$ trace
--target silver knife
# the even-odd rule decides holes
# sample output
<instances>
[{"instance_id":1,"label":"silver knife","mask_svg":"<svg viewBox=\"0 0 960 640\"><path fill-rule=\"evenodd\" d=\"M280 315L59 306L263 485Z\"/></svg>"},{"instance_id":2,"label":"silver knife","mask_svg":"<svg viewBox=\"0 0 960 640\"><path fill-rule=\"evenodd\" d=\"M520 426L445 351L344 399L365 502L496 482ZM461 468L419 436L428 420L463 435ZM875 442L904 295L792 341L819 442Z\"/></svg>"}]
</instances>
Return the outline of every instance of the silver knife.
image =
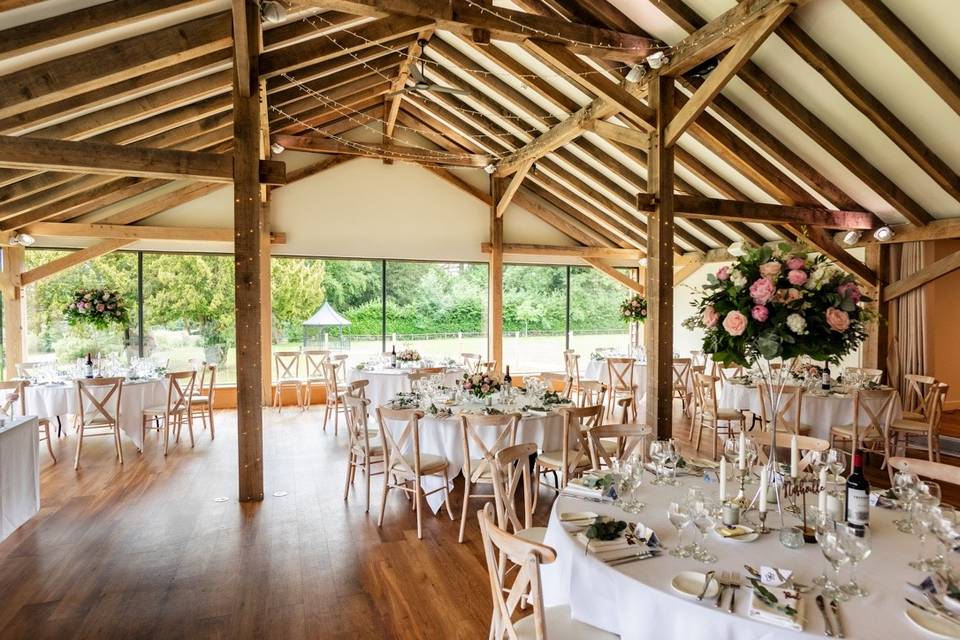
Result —
<instances>
[{"instance_id":1,"label":"silver knife","mask_svg":"<svg viewBox=\"0 0 960 640\"><path fill-rule=\"evenodd\" d=\"M608 566L617 566L642 560L658 557L659 554L649 552L644 553L617 559L608 563Z\"/></svg>"},{"instance_id":2,"label":"silver knife","mask_svg":"<svg viewBox=\"0 0 960 640\"><path fill-rule=\"evenodd\" d=\"M838 638L844 638L845 636L843 622L840 611L839 600L833 599L830 603L830 607L836 621L837 635Z\"/></svg>"},{"instance_id":3,"label":"silver knife","mask_svg":"<svg viewBox=\"0 0 960 640\"><path fill-rule=\"evenodd\" d=\"M823 595L819 594L816 597L816 602L817 606L820 611L825 623L825 635L828 637L834 637L833 627L827 612Z\"/></svg>"},{"instance_id":4,"label":"silver knife","mask_svg":"<svg viewBox=\"0 0 960 640\"><path fill-rule=\"evenodd\" d=\"M905 598L905 601L912 606L925 612L956 625L960 625L960 623L956 619L945 613L931 607L926 606L908 598Z\"/></svg>"}]
</instances>

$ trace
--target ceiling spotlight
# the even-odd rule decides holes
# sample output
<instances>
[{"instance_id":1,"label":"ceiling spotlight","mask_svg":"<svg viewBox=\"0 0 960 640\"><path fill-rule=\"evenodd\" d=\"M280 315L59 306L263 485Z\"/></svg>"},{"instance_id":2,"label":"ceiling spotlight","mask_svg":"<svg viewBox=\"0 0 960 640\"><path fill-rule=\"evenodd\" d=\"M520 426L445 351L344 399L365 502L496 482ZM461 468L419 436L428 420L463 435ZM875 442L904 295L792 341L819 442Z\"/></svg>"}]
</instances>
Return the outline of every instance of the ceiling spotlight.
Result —
<instances>
[{"instance_id":1,"label":"ceiling spotlight","mask_svg":"<svg viewBox=\"0 0 960 640\"><path fill-rule=\"evenodd\" d=\"M272 24L277 24L283 22L287 17L287 8L279 2L268 0L261 3L261 14L265 22Z\"/></svg>"},{"instance_id":2,"label":"ceiling spotlight","mask_svg":"<svg viewBox=\"0 0 960 640\"><path fill-rule=\"evenodd\" d=\"M861 239L862 235L861 231L853 230L849 230L843 237L843 241L846 245L851 246L855 245Z\"/></svg>"},{"instance_id":3,"label":"ceiling spotlight","mask_svg":"<svg viewBox=\"0 0 960 640\"><path fill-rule=\"evenodd\" d=\"M492 174L495 173L496 169L495 165L492 163L490 163L483 167L484 171L488 174Z\"/></svg>"},{"instance_id":4,"label":"ceiling spotlight","mask_svg":"<svg viewBox=\"0 0 960 640\"><path fill-rule=\"evenodd\" d=\"M653 53L646 57L646 61L651 69L658 69L660 68L669 62L669 58L665 52L661 50Z\"/></svg>"},{"instance_id":5,"label":"ceiling spotlight","mask_svg":"<svg viewBox=\"0 0 960 640\"><path fill-rule=\"evenodd\" d=\"M285 151L285 147L277 142L273 142L270 147L271 151L274 155L279 155Z\"/></svg>"},{"instance_id":6,"label":"ceiling spotlight","mask_svg":"<svg viewBox=\"0 0 960 640\"><path fill-rule=\"evenodd\" d=\"M873 235L876 240L882 242L892 240L895 235L895 233L890 226L885 225L875 230Z\"/></svg>"},{"instance_id":7,"label":"ceiling spotlight","mask_svg":"<svg viewBox=\"0 0 960 640\"><path fill-rule=\"evenodd\" d=\"M741 257L747 254L748 249L748 245L743 241L738 241L733 243L728 247L728 251L731 256L737 257Z\"/></svg>"},{"instance_id":8,"label":"ceiling spotlight","mask_svg":"<svg viewBox=\"0 0 960 640\"><path fill-rule=\"evenodd\" d=\"M639 64L634 64L626 76L626 81L633 83L637 82L644 76L645 70L643 66Z\"/></svg>"},{"instance_id":9,"label":"ceiling spotlight","mask_svg":"<svg viewBox=\"0 0 960 640\"><path fill-rule=\"evenodd\" d=\"M639 264L640 268L646 268L648 265L648 258L644 257L639 259Z\"/></svg>"},{"instance_id":10,"label":"ceiling spotlight","mask_svg":"<svg viewBox=\"0 0 960 640\"><path fill-rule=\"evenodd\" d=\"M36 239L32 235L25 233L14 233L9 240L9 245L14 246L23 246L25 247L35 245Z\"/></svg>"}]
</instances>

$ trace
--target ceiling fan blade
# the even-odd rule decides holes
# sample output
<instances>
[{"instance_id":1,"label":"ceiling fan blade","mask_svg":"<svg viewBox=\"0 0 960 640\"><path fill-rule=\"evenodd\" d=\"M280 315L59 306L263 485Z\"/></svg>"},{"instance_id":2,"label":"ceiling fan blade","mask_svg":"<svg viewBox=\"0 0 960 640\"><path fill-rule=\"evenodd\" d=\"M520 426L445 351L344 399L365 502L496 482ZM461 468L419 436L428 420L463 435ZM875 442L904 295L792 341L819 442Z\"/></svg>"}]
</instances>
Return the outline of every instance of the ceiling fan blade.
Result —
<instances>
[{"instance_id":1,"label":"ceiling fan blade","mask_svg":"<svg viewBox=\"0 0 960 640\"><path fill-rule=\"evenodd\" d=\"M465 90L448 87L437 85L431 85L428 90L434 92L451 94L458 95L469 95L469 92Z\"/></svg>"}]
</instances>

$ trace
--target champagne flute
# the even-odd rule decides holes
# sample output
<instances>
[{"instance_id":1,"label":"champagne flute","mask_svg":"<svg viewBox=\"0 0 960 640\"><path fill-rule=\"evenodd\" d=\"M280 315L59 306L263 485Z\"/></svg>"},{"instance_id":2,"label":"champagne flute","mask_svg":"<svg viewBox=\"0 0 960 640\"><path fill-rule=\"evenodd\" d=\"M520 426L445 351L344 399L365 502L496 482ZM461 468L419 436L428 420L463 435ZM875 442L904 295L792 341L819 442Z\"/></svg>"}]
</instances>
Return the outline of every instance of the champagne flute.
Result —
<instances>
[{"instance_id":1,"label":"champagne flute","mask_svg":"<svg viewBox=\"0 0 960 640\"><path fill-rule=\"evenodd\" d=\"M869 594L858 582L856 576L856 567L870 555L872 550L871 531L869 527L855 527L844 524L837 527L841 535L841 543L846 553L850 568L850 581L842 587L843 591L851 596L861 597Z\"/></svg>"},{"instance_id":2,"label":"champagne flute","mask_svg":"<svg viewBox=\"0 0 960 640\"><path fill-rule=\"evenodd\" d=\"M916 474L906 471L898 471L894 477L893 490L894 494L897 498L899 508L907 513L907 517L902 519L897 519L893 521L899 531L906 533L914 533L914 526L912 518L912 503L916 496L920 479Z\"/></svg>"},{"instance_id":3,"label":"champagne flute","mask_svg":"<svg viewBox=\"0 0 960 640\"><path fill-rule=\"evenodd\" d=\"M707 535L714 527L716 523L717 513L711 502L707 500L695 502L693 508L692 521L694 525L699 533L699 541L693 554L695 559L705 563L713 563L717 561L717 556L709 552L706 547Z\"/></svg>"},{"instance_id":4,"label":"champagne flute","mask_svg":"<svg viewBox=\"0 0 960 640\"><path fill-rule=\"evenodd\" d=\"M649 451L650 457L653 460L655 469L655 476L654 485L660 486L666 484L662 478L662 466L668 455L667 450L667 441L661 440L651 442Z\"/></svg>"},{"instance_id":5,"label":"champagne flute","mask_svg":"<svg viewBox=\"0 0 960 640\"><path fill-rule=\"evenodd\" d=\"M680 502L670 502L668 509L668 518L671 524L677 531L678 538L677 545L670 550L669 554L674 557L683 558L690 557L692 552L691 548L683 545L683 529L691 522L692 518L690 510L687 505Z\"/></svg>"}]
</instances>

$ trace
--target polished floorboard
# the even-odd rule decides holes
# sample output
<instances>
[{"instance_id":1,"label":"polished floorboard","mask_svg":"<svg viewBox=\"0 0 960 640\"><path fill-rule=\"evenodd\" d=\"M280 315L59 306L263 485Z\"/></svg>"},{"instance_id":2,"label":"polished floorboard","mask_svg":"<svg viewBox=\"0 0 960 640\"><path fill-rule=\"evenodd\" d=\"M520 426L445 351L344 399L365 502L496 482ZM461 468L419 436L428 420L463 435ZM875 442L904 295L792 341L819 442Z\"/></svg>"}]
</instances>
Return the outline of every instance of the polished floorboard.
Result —
<instances>
[{"instance_id":1,"label":"polished floorboard","mask_svg":"<svg viewBox=\"0 0 960 640\"><path fill-rule=\"evenodd\" d=\"M41 446L41 513L0 544L0 639L93 638L297 638L485 639L490 615L488 584L475 518L470 517L465 544L457 544L458 524L444 514L424 514L424 540L417 541L415 519L407 500L395 492L389 499L383 529L376 527L381 477L374 477L371 513L364 513L361 479L347 502L343 500L347 435L321 431L321 412L315 408L305 414L288 407L279 416L275 410L264 411L265 500L261 503L237 503L236 413L218 411L216 440L198 428L197 443L192 450L185 438L164 459L157 434L149 434L142 456L126 441L124 465L117 463L108 438L86 439L80 471L71 468L75 441L72 431L53 445L60 463L53 465ZM544 499L537 519L543 524L550 501ZM677 424L677 435L685 440L688 426ZM886 472L870 471L874 482L882 481ZM455 492L452 505L459 515L460 497Z\"/></svg>"}]
</instances>

